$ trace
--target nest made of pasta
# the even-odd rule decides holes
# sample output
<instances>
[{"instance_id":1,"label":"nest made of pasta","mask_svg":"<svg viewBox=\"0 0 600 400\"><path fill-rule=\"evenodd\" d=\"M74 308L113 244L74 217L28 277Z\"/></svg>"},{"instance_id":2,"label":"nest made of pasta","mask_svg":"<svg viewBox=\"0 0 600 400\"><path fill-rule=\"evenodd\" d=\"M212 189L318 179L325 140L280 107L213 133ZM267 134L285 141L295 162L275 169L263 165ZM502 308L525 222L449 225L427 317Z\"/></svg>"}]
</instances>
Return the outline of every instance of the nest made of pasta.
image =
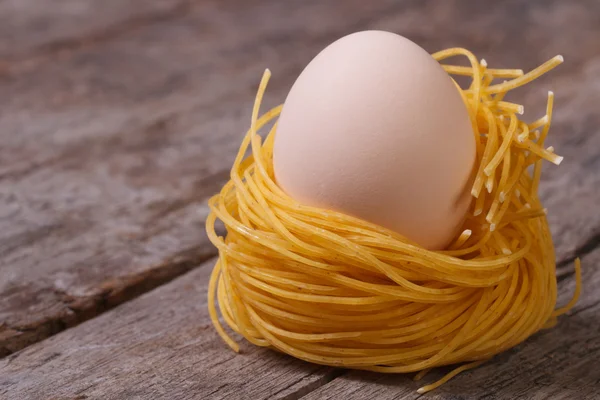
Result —
<instances>
[{"instance_id":1,"label":"nest made of pasta","mask_svg":"<svg viewBox=\"0 0 600 400\"><path fill-rule=\"evenodd\" d=\"M476 143L477 169L472 190L473 202L461 233L445 251L428 251L387 229L344 214L302 205L285 194L275 183L272 162L273 141L277 130L276 122L264 140L257 134L264 126L276 120L283 106L278 106L259 117L259 107L271 72L266 71L259 87L251 123L232 168L230 181L209 202L211 212L207 220L207 235L220 252L212 274L208 293L210 314L217 331L236 352L239 348L220 323L215 301L227 326L254 344L274 348L301 359L320 364L385 372L417 372L443 365L469 362L420 391L429 391L462 370L470 368L519 343L542 328L556 324L556 317L569 309L577 300L580 284L570 304L556 310L557 291L554 248L543 206L537 196L543 159L558 165L562 160L551 147L544 148L552 117L553 93L549 91L546 115L528 124L519 119L523 106L502 100L507 92L531 81L563 62L559 55L525 75L521 70L491 69L466 49L453 48L432 54L438 62L457 55L468 58L470 67L441 64L449 74L471 76L471 85L465 89L458 88L469 111ZM217 219L227 228L227 237L220 237L214 229ZM580 281L579 266L576 262L577 277Z\"/></svg>"}]
</instances>

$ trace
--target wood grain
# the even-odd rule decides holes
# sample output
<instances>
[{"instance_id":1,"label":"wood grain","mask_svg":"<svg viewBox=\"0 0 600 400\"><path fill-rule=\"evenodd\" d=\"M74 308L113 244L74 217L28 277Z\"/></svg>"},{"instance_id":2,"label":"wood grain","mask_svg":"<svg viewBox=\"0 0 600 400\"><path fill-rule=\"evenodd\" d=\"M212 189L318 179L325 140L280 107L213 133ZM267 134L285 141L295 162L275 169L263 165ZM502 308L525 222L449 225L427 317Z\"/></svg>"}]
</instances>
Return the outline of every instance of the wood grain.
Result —
<instances>
[{"instance_id":1,"label":"wood grain","mask_svg":"<svg viewBox=\"0 0 600 400\"><path fill-rule=\"evenodd\" d=\"M550 142L566 160L560 168L547 165L541 191L554 232L559 258L569 261L575 253L588 253L598 244L600 228L600 193L598 115L600 58L597 53L600 7L597 2L508 1L494 7L494 12L476 2L346 2L344 8L333 2L184 2L122 3L114 1L108 11L97 12L99 2L87 2L80 21L91 21L100 14L98 25L82 22L65 34L59 24L51 41L32 36L22 39L25 51L3 46L8 62L0 82L0 220L0 355L8 354L109 309L189 270L214 254L203 232L204 201L227 179L227 170L249 117L251 101L262 70L268 66L274 74L267 98L267 106L283 101L285 93L304 65L326 44L347 33L364 29L384 29L402 33L432 51L456 45L470 48L492 65L530 68L561 52L568 62L539 83L518 92L533 120L543 111L546 89L555 90L557 111ZM322 383L333 372L326 370L319 375L301 374L292 378ZM2 28L28 36L27 23ZM4 21L24 12L30 20L31 9L10 14L0 8ZM150 370L137 371L145 380ZM119 320L101 319L111 326ZM171 368L174 362L158 358Z\"/></svg>"},{"instance_id":2,"label":"wood grain","mask_svg":"<svg viewBox=\"0 0 600 400\"><path fill-rule=\"evenodd\" d=\"M210 324L207 311L206 297L207 283L213 260L182 277L151 292L83 324L0 360L0 399L15 399L57 398L118 399L128 398L145 399L289 399L294 393L317 386L335 376L336 370L301 362L290 357L246 344L242 346L243 354L237 354L227 349Z\"/></svg>"},{"instance_id":3,"label":"wood grain","mask_svg":"<svg viewBox=\"0 0 600 400\"><path fill-rule=\"evenodd\" d=\"M267 21L281 18L288 10L253 1L248 10L233 3L203 2L183 13L142 25L123 34L67 51L61 57L42 60L31 69L15 68L0 84L0 112L0 133L3 142L0 157L0 357L95 315L190 269L215 253L204 233L205 201L226 179L238 142L246 128L255 87L265 65L278 65L282 79L272 87L267 103L282 95L301 65L298 61L278 61L284 53L268 53L269 38L285 28ZM305 58L311 58L317 47L304 49ZM378 13L378 8L367 9L367 16ZM292 30L300 28L298 23L285 27Z\"/></svg>"},{"instance_id":4,"label":"wood grain","mask_svg":"<svg viewBox=\"0 0 600 400\"><path fill-rule=\"evenodd\" d=\"M177 0L104 0L101 7L93 0L57 0L42 2L34 0L21 0L17 1L0 1L0 59L6 61L25 61L29 58L60 51L74 44L99 40L120 34L122 30L129 29L167 17L183 8L187 1Z\"/></svg>"}]
</instances>

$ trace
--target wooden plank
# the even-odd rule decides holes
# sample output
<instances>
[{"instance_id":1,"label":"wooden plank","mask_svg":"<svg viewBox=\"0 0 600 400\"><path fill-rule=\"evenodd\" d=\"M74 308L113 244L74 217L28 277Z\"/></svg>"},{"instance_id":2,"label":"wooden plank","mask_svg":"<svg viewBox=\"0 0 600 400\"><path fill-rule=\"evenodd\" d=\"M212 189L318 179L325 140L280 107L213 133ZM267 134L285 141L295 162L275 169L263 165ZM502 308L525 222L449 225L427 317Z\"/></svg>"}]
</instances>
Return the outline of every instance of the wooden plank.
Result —
<instances>
[{"instance_id":1,"label":"wooden plank","mask_svg":"<svg viewBox=\"0 0 600 400\"><path fill-rule=\"evenodd\" d=\"M347 4L354 17L332 24L326 36L307 46L307 39L286 40L304 26L301 20L291 19L289 12L299 7L299 15L312 14L317 25L330 17L335 7L323 15L321 3L298 3L292 7L259 2L191 2L188 11L82 46L69 46L63 54L34 63L33 68L16 68L0 81L0 216L0 357L75 324L169 280L195 266L215 252L206 239L203 228L204 202L225 180L240 138L246 129L255 88L265 65L277 66L278 75L267 97L267 105L282 101L286 91L303 64L317 52L325 40L333 40L342 25L380 17L386 4L360 8L358 0Z\"/></svg>"},{"instance_id":2,"label":"wooden plank","mask_svg":"<svg viewBox=\"0 0 600 400\"><path fill-rule=\"evenodd\" d=\"M590 127L599 126L593 104L598 104L598 90L588 83L598 69L598 59L591 59L599 27L593 24L593 13L576 9L562 17L560 3L532 2L528 12L515 13L511 5L502 5L495 14L471 5L435 6L433 2L382 2L375 5L349 1L341 11L334 2L263 3L211 2L192 3L188 11L81 47L75 46L59 58L45 59L29 68L13 70L0 86L0 114L0 238L0 355L9 353L73 325L179 275L214 253L201 228L205 208L199 205L224 182L242 131L246 128L255 88L263 68L269 65L275 74L266 100L269 106L281 101L300 69L326 44L348 32L364 29L389 29L417 40L431 51L458 44L471 48L490 61L501 65L532 67L562 50L569 62L539 86L521 91L529 108L542 112L544 91L550 80L557 93L557 123L550 141L567 160L561 168L550 167L542 188L561 258L571 256L576 249L589 248L600 223L600 215L581 212L600 202L600 194L594 188L600 178L593 172L599 136L589 134ZM565 189L578 195L579 207L573 207L573 199L560 193ZM499 28L483 38L483 26ZM528 46L514 44L519 37L529 38ZM578 46L563 46L569 41L578 42ZM591 1L585 4L591 9L598 5ZM465 20L465 24L450 24L454 20ZM542 48L541 52L530 52L530 47Z\"/></svg>"},{"instance_id":3,"label":"wooden plank","mask_svg":"<svg viewBox=\"0 0 600 400\"><path fill-rule=\"evenodd\" d=\"M46 398L63 399L120 399L125 398L150 399L288 399L334 377L336 372L329 368L305 363L275 352L246 344L242 346L243 354L237 354L227 349L210 324L207 310L206 295L208 278L214 259L201 267L159 288L98 317L0 360L0 398L7 399Z\"/></svg>"},{"instance_id":4,"label":"wooden plank","mask_svg":"<svg viewBox=\"0 0 600 400\"><path fill-rule=\"evenodd\" d=\"M12 1L0 1L0 60L15 62L22 61L63 50L76 44L107 39L113 36L121 34L123 30L133 29L138 26L169 17L178 12L182 12L184 7L188 2L180 0L105 0L100 3L93 0L68 0L40 2L35 0L24 0Z\"/></svg>"},{"instance_id":5,"label":"wooden plank","mask_svg":"<svg viewBox=\"0 0 600 400\"><path fill-rule=\"evenodd\" d=\"M598 399L600 395L600 350L600 258L600 248L583 258L584 291L577 306L568 314L560 318L557 327L538 333L524 343L496 357L479 368L462 373L434 391L424 395L427 399L443 400L456 399L582 399ZM339 377L307 395L303 400L317 400L335 399L356 400L369 398L381 400L402 399L416 399L422 397L415 391L427 382L433 382L450 371L449 367L429 373L421 382L414 382L408 375L385 375L354 371ZM563 281L559 287L562 305L567 302L574 290L574 280L572 276L568 281Z\"/></svg>"}]
</instances>

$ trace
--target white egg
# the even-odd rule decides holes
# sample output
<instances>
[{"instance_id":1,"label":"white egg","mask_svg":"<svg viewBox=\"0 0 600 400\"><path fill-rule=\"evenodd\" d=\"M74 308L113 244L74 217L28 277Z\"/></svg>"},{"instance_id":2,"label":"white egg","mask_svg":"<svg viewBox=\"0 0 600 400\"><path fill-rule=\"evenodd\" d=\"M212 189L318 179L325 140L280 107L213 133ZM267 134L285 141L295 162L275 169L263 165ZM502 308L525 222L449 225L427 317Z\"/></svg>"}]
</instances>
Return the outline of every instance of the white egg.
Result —
<instances>
[{"instance_id":1,"label":"white egg","mask_svg":"<svg viewBox=\"0 0 600 400\"><path fill-rule=\"evenodd\" d=\"M314 58L300 75L289 92L279 119L274 146L274 168L276 181L286 193L303 204L339 211L388 228L429 249L443 249L457 233L471 201L470 181L476 157L474 133L466 107L456 87L447 73L425 50L402 36L383 31L365 31L346 36L330 45Z\"/></svg>"}]
</instances>

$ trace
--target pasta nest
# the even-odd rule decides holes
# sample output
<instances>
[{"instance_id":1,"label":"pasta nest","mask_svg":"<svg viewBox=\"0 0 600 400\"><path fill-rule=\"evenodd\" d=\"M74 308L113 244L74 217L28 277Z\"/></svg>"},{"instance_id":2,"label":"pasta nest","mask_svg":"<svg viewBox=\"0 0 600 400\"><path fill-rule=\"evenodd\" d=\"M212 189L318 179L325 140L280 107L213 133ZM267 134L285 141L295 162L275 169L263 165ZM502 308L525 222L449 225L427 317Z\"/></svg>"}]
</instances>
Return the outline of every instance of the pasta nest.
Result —
<instances>
[{"instance_id":1,"label":"pasta nest","mask_svg":"<svg viewBox=\"0 0 600 400\"><path fill-rule=\"evenodd\" d=\"M283 106L278 106L259 117L259 108L271 73L266 69L255 100L250 128L244 138L232 168L230 181L209 201L210 211L206 224L208 236L220 252L208 288L209 311L217 332L237 352L240 347L221 325L217 308L228 327L255 345L273 348L306 361L332 366L392 373L419 372L417 379L436 366L461 364L434 384L422 387L419 392L430 391L465 369L471 368L518 344L541 329L554 326L557 317L574 306L580 291L580 264L576 261L577 288L571 303L556 309L557 289L554 248L546 217L546 213L537 195L543 159L558 165L562 160L551 147L544 148L552 117L553 93L548 93L546 115L530 123L519 120L523 106L502 100L506 93L537 78L564 61L558 55L525 75L522 70L491 69L466 49L452 48L432 54L440 62L455 56L465 56L471 66L441 64L449 74L468 76L472 81L467 89L458 88L468 109L476 142L477 164L472 190L473 202L461 232L445 251L429 251L390 230L341 213L305 206L286 195L275 183L272 161L273 142L277 127L275 122L264 140L257 132L276 120ZM228 232L224 238L218 235L214 227L221 222Z\"/></svg>"}]
</instances>

